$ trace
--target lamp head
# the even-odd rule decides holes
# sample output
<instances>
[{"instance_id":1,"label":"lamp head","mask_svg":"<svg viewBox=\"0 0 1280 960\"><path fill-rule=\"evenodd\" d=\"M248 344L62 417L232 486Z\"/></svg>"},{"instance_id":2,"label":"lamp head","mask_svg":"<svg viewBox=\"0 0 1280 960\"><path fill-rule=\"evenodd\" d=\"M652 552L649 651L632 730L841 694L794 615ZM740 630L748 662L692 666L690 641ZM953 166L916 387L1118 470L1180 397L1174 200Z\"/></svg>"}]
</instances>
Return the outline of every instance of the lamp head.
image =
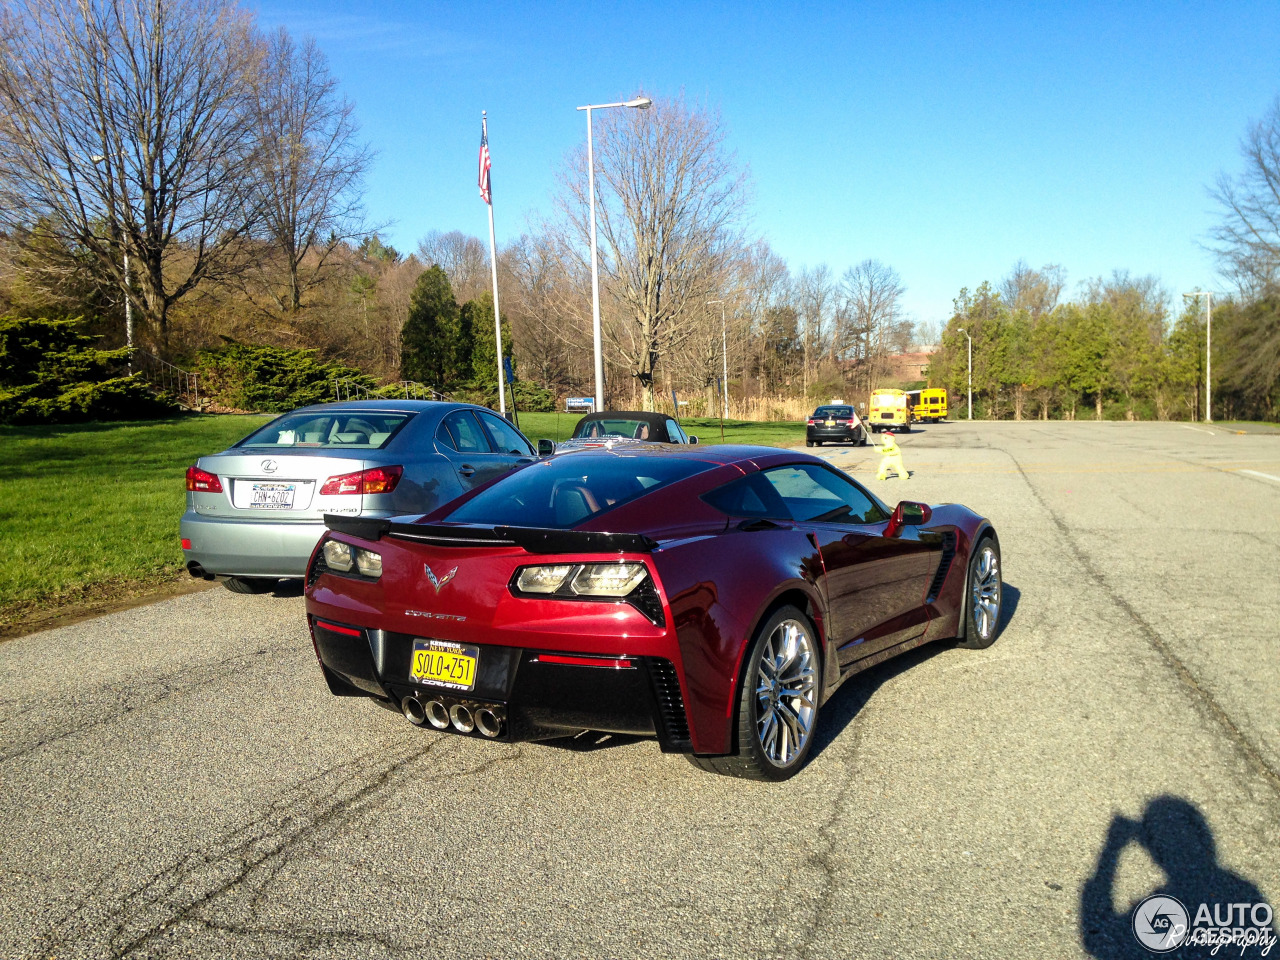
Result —
<instances>
[{"instance_id":1,"label":"lamp head","mask_svg":"<svg viewBox=\"0 0 1280 960\"><path fill-rule=\"evenodd\" d=\"M631 100L624 102L623 106L639 109L649 109L652 104L652 99L645 97L638 97Z\"/></svg>"}]
</instances>

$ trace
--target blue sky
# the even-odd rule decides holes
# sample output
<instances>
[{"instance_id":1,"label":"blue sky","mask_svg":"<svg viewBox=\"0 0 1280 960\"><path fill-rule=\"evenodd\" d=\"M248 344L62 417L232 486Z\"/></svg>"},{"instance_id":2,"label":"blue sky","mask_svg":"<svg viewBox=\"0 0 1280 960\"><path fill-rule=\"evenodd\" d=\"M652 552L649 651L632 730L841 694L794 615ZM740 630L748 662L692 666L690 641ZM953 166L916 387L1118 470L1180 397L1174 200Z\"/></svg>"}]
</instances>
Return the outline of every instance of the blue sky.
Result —
<instances>
[{"instance_id":1,"label":"blue sky","mask_svg":"<svg viewBox=\"0 0 1280 960\"><path fill-rule=\"evenodd\" d=\"M897 268L907 288L906 309L926 323L946 319L959 288L1002 278L1017 259L1065 266L1070 286L1117 269L1158 276L1170 292L1223 286L1203 245L1218 213L1208 191L1219 171L1239 171L1238 140L1280 93L1280 4L1087 3L943 4L570 3L534 4L266 0L256 7L262 24L317 38L379 157L368 179L367 205L374 220L395 222L383 234L406 253L430 229L458 229L484 237L488 221L475 187L481 109L489 111L498 242L516 238L536 215L551 213L555 174L567 152L585 140L585 120L575 106L625 98L640 88L654 95L680 93L720 110L732 145L755 183L752 227L794 266L827 262L837 273L870 256Z\"/></svg>"}]
</instances>

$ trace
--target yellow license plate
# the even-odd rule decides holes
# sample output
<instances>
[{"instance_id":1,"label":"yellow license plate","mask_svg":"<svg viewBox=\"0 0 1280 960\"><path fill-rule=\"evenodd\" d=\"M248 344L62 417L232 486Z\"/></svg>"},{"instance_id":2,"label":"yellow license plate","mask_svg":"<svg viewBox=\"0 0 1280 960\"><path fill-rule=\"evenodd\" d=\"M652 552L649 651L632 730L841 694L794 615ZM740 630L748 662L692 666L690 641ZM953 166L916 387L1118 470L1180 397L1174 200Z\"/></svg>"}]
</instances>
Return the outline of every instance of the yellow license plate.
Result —
<instances>
[{"instance_id":1,"label":"yellow license plate","mask_svg":"<svg viewBox=\"0 0 1280 960\"><path fill-rule=\"evenodd\" d=\"M830 419L825 421L825 424L829 426L833 426L835 425L835 421Z\"/></svg>"},{"instance_id":2,"label":"yellow license plate","mask_svg":"<svg viewBox=\"0 0 1280 960\"><path fill-rule=\"evenodd\" d=\"M410 678L417 682L442 686L452 689L468 691L474 688L478 658L478 648L440 640L416 640L414 644L410 669Z\"/></svg>"}]
</instances>

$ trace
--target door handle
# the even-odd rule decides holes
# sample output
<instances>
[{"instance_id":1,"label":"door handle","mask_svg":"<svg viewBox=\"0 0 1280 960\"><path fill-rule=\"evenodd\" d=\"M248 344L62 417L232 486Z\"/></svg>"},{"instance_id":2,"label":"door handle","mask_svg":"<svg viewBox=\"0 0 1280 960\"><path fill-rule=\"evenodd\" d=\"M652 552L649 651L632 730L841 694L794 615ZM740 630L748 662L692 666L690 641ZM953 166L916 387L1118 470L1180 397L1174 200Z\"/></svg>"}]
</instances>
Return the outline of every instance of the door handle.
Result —
<instances>
[{"instance_id":1,"label":"door handle","mask_svg":"<svg viewBox=\"0 0 1280 960\"><path fill-rule=\"evenodd\" d=\"M458 471L461 476L465 478L469 478L474 475L475 469L468 464L463 464Z\"/></svg>"}]
</instances>

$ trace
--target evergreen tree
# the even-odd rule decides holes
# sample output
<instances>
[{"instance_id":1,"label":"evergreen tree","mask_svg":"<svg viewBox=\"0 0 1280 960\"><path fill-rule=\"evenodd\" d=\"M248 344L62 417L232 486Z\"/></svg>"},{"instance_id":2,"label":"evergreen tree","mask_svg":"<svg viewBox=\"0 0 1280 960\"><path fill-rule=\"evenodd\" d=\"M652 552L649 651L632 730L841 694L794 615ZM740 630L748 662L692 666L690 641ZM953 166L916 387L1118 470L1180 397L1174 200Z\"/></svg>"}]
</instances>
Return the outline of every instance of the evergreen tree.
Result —
<instances>
[{"instance_id":1,"label":"evergreen tree","mask_svg":"<svg viewBox=\"0 0 1280 960\"><path fill-rule=\"evenodd\" d=\"M485 293L465 304L462 310L471 323L471 352L468 358L473 383L479 389L492 389L496 398L497 357L494 330L494 316L492 294ZM515 360L512 354L512 338L509 326L504 319L502 327L503 355L511 360L513 371L515 368Z\"/></svg>"},{"instance_id":2,"label":"evergreen tree","mask_svg":"<svg viewBox=\"0 0 1280 960\"><path fill-rule=\"evenodd\" d=\"M401 377L443 389L470 374L468 370L460 370L458 364L462 329L461 313L445 271L438 265L434 265L420 275L411 295L408 316L401 332Z\"/></svg>"}]
</instances>

